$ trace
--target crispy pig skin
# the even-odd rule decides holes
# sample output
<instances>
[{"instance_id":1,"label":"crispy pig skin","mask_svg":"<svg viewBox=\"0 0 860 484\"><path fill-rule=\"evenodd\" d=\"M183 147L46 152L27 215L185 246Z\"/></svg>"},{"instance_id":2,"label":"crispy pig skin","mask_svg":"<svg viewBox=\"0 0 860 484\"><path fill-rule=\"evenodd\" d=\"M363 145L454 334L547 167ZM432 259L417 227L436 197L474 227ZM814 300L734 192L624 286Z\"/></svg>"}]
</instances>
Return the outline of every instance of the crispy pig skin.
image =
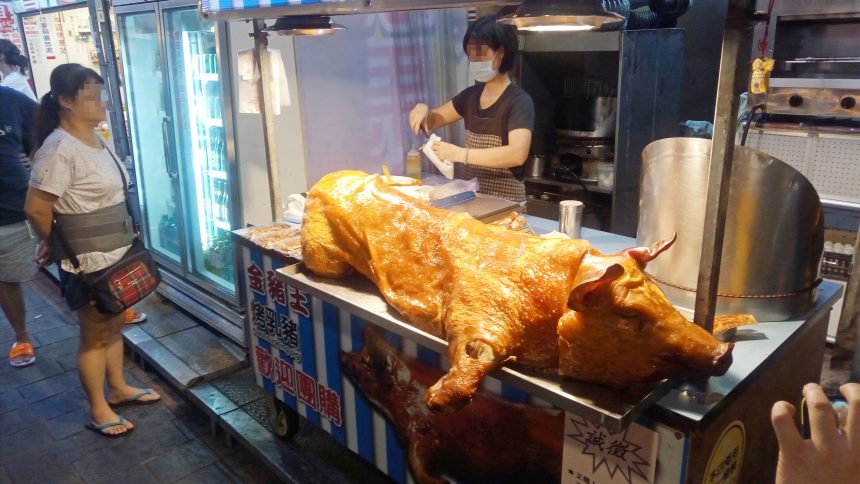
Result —
<instances>
[{"instance_id":1,"label":"crispy pig skin","mask_svg":"<svg viewBox=\"0 0 860 484\"><path fill-rule=\"evenodd\" d=\"M436 208L405 195L386 185L380 176L357 171L344 171L327 174L309 191L301 237L304 263L309 270L323 277L340 278L356 271L371 280L389 303L411 324L448 341L451 369L428 390L424 400L433 411L451 413L469 402L484 376L509 359L533 368L558 369L561 374L617 387L669 376L681 377L724 374L731 361L731 345L721 343L677 313L659 290L642 272L649 248L636 248L611 256L601 255L583 240L549 239L483 224L466 214Z\"/></svg>"}]
</instances>

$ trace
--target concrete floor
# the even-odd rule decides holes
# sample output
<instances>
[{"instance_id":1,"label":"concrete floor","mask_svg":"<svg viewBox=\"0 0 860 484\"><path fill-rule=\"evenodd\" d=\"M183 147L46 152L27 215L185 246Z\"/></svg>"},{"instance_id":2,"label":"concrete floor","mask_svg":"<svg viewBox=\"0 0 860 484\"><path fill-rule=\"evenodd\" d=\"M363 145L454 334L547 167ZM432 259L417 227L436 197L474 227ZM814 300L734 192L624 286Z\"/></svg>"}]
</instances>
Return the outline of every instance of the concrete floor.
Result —
<instances>
[{"instance_id":1,"label":"concrete floor","mask_svg":"<svg viewBox=\"0 0 860 484\"><path fill-rule=\"evenodd\" d=\"M224 434L212 436L208 417L158 374L145 370L126 357L126 377L134 384L155 389L163 396L162 402L153 405L123 408L121 413L136 425L135 432L125 438L109 439L86 430L83 425L88 421L85 399L76 372L77 324L54 284L41 274L36 280L26 285L27 323L36 347L37 364L22 370L10 367L5 356L14 339L10 326L4 318L0 318L0 403L0 483L89 483L108 482L211 483L215 482L258 483L280 482L257 458L240 446L229 446Z\"/></svg>"}]
</instances>

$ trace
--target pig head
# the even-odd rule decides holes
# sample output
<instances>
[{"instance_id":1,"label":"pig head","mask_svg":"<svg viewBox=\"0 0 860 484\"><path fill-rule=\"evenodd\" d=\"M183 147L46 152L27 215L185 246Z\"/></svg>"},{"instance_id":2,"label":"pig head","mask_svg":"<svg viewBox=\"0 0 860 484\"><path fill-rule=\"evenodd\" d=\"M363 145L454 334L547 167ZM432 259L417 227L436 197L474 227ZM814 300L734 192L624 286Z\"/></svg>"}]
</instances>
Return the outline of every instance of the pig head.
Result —
<instances>
[{"instance_id":1,"label":"pig head","mask_svg":"<svg viewBox=\"0 0 860 484\"><path fill-rule=\"evenodd\" d=\"M450 370L428 389L424 400L434 412L452 413L468 403L479 387L483 378L502 364L510 362L617 387L669 376L688 377L723 374L730 364L730 348L683 318L643 272L644 264L671 244L631 249L615 255L602 255L583 240L551 239L483 224L466 214L435 208L387 186L379 176L353 171L327 174L309 191L302 233L304 266L321 277L344 277L355 271L372 280L386 301L411 324L448 342Z\"/></svg>"},{"instance_id":2,"label":"pig head","mask_svg":"<svg viewBox=\"0 0 860 484\"><path fill-rule=\"evenodd\" d=\"M632 248L615 255L607 256L591 253L585 256L576 277L577 281L568 303L570 310L561 317L558 324L559 346L559 374L620 388L636 383L664 378L697 378L724 374L731 364L733 343L722 343L703 329L684 318L669 302L663 293L643 271L646 263L673 245L673 240L659 242L650 248Z\"/></svg>"}]
</instances>

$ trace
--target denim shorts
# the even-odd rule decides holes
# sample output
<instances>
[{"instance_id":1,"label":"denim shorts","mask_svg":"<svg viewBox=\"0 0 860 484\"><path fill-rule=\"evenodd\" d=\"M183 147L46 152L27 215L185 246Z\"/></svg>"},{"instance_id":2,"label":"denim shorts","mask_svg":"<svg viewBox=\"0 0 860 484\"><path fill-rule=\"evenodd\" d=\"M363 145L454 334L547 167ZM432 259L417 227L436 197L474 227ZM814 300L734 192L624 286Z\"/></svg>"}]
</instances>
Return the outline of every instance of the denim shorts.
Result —
<instances>
[{"instance_id":1,"label":"denim shorts","mask_svg":"<svg viewBox=\"0 0 860 484\"><path fill-rule=\"evenodd\" d=\"M89 304L92 300L89 290L80 276L74 273L68 272L59 267L59 277L61 285L61 294L66 300L71 310L77 310L84 307Z\"/></svg>"}]
</instances>

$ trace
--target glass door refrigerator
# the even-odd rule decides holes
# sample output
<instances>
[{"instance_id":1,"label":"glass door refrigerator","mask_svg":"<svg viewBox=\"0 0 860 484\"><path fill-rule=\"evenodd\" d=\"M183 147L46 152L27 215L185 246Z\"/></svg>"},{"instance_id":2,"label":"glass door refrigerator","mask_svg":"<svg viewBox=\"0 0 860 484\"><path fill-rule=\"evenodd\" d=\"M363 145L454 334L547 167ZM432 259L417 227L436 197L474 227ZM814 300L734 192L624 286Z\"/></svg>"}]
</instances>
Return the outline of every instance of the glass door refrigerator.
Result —
<instances>
[{"instance_id":1,"label":"glass door refrigerator","mask_svg":"<svg viewBox=\"0 0 860 484\"><path fill-rule=\"evenodd\" d=\"M132 154L137 168L143 227L147 243L165 270L162 294L244 346L244 336L234 268L235 259L229 231L236 226L233 207L236 193L234 158L228 152L232 130L230 105L221 94L229 91L229 68L222 76L219 52L226 39L220 40L219 25L200 18L196 4L173 1L115 6L126 112Z\"/></svg>"}]
</instances>

